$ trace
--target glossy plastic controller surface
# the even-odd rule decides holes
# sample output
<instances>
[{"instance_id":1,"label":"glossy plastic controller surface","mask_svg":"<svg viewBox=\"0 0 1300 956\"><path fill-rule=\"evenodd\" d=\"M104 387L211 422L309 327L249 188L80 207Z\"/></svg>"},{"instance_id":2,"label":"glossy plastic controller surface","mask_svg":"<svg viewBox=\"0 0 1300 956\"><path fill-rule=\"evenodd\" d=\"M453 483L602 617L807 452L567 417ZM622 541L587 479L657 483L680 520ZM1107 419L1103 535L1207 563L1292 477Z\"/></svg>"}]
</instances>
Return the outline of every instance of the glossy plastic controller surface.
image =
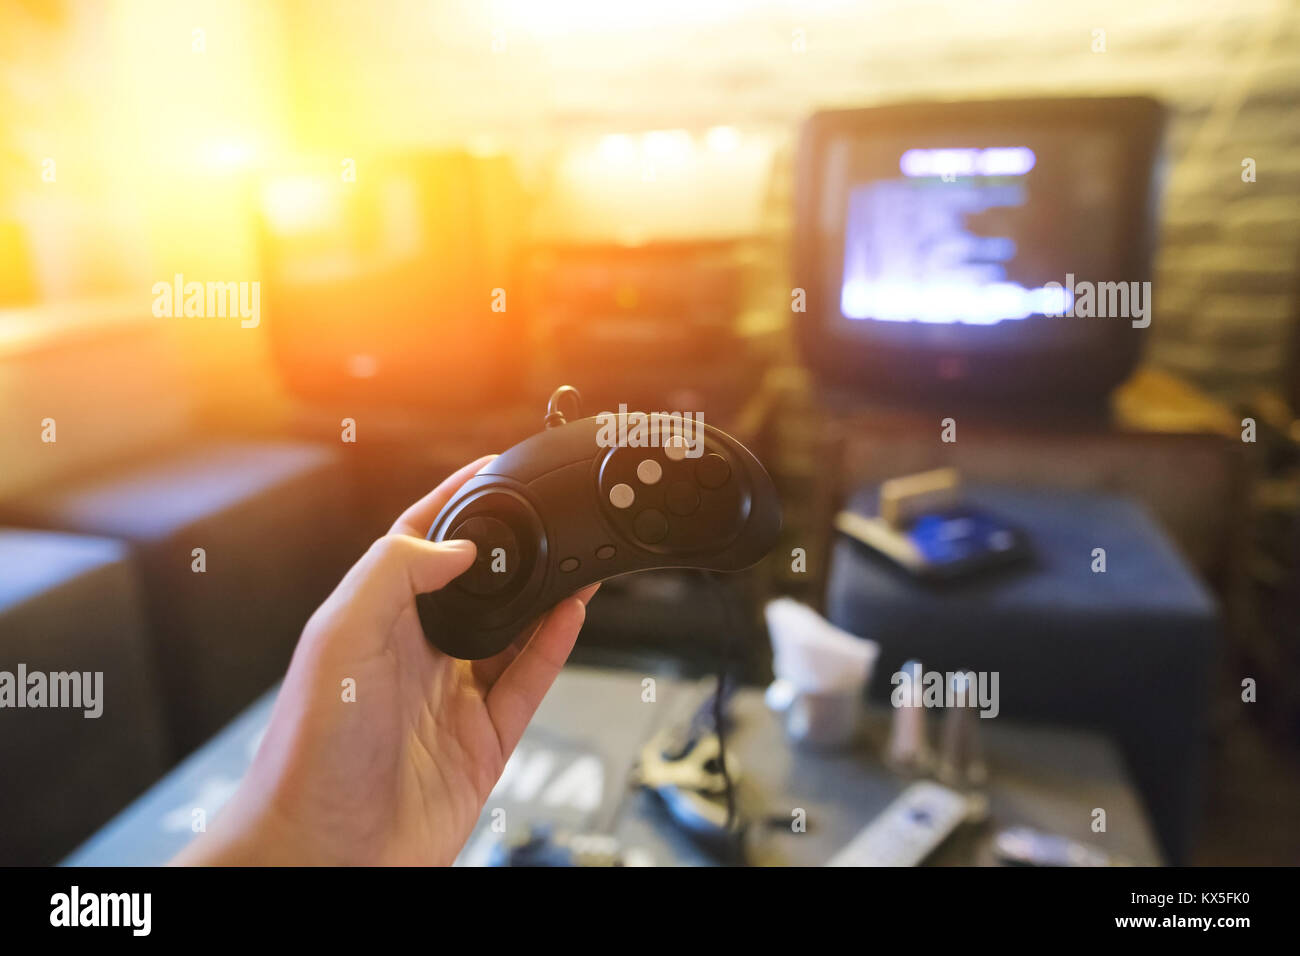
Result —
<instances>
[{"instance_id":1,"label":"glossy plastic controller surface","mask_svg":"<svg viewBox=\"0 0 1300 956\"><path fill-rule=\"evenodd\" d=\"M465 538L475 541L479 553L471 569L440 591L417 596L417 609L427 639L450 656L471 660L489 657L506 648L552 606L585 586L622 574L658 568L694 568L734 572L756 564L775 545L781 526L781 510L773 483L761 464L739 441L711 426L692 423L656 447L603 447L602 440L611 434L626 435L633 413L585 418L545 430L503 453L463 486L435 519L427 537L435 541Z\"/></svg>"}]
</instances>

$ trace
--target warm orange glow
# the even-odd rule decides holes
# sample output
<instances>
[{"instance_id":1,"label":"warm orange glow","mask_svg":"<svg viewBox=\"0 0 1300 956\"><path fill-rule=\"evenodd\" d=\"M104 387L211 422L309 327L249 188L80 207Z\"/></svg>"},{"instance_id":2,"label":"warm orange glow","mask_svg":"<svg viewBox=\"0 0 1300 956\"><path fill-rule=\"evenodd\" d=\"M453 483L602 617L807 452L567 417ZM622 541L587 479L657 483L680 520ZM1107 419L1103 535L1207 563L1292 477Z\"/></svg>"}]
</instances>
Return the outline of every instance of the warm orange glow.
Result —
<instances>
[{"instance_id":1,"label":"warm orange glow","mask_svg":"<svg viewBox=\"0 0 1300 956\"><path fill-rule=\"evenodd\" d=\"M338 207L339 195L333 185L323 177L302 175L270 179L265 186L263 192L263 209L271 227L282 233L293 233L322 227L333 221L337 221L340 211Z\"/></svg>"}]
</instances>

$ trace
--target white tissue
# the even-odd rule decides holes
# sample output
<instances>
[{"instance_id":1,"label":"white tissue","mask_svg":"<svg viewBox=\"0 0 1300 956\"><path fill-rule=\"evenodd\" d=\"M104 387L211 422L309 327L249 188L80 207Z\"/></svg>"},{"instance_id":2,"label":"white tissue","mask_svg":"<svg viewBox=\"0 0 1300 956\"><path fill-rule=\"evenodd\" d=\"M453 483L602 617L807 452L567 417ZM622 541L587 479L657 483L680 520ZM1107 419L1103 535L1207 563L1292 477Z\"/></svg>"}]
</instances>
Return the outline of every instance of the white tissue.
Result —
<instances>
[{"instance_id":1,"label":"white tissue","mask_svg":"<svg viewBox=\"0 0 1300 956\"><path fill-rule=\"evenodd\" d=\"M773 686L777 697L801 693L839 692L861 688L869 678L879 652L879 645L872 641L858 637L833 625L811 608L790 598L783 597L768 602L764 610L773 649L773 668L776 680Z\"/></svg>"}]
</instances>

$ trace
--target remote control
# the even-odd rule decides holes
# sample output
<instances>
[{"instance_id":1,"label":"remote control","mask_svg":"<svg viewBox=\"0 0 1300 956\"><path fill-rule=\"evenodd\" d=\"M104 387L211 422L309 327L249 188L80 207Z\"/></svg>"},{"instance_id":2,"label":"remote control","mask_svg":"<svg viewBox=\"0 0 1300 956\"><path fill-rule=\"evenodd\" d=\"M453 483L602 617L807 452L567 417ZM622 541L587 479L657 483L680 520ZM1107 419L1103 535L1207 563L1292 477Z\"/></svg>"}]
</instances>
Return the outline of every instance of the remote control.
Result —
<instances>
[{"instance_id":1,"label":"remote control","mask_svg":"<svg viewBox=\"0 0 1300 956\"><path fill-rule=\"evenodd\" d=\"M588 585L625 573L662 568L694 568L734 572L754 565L775 545L781 526L781 511L774 484L755 456L736 439L709 425L685 417L621 411L567 422L558 412L547 416L547 429L504 452L461 488L433 521L428 540L470 539L478 546L475 564L443 590L417 596L418 614L427 640L450 656L473 660L493 656L506 648L554 604ZM652 448L610 443L609 436L669 436Z\"/></svg>"},{"instance_id":2,"label":"remote control","mask_svg":"<svg viewBox=\"0 0 1300 956\"><path fill-rule=\"evenodd\" d=\"M1126 865L1122 858L1116 857L1097 847L1087 845L1060 835L1046 833L1026 827L1012 827L999 832L994 839L994 852L999 860L1008 865L1016 865L1046 867L1100 867Z\"/></svg>"},{"instance_id":3,"label":"remote control","mask_svg":"<svg viewBox=\"0 0 1300 956\"><path fill-rule=\"evenodd\" d=\"M918 865L946 839L967 817L967 802L963 795L951 789L929 782L918 782L910 786L828 862L827 866L863 866L908 867Z\"/></svg>"}]
</instances>

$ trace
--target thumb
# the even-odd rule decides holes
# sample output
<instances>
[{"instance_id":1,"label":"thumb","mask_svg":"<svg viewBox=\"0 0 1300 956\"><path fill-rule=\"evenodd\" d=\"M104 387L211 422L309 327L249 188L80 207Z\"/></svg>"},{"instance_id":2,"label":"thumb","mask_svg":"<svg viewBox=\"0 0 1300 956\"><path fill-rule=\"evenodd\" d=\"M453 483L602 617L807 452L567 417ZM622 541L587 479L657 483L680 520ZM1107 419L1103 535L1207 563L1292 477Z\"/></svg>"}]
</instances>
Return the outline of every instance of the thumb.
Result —
<instances>
[{"instance_id":1,"label":"thumb","mask_svg":"<svg viewBox=\"0 0 1300 956\"><path fill-rule=\"evenodd\" d=\"M396 575L398 569L404 570L408 588L402 596L404 604L413 595L439 590L469 569L476 557L477 549L473 541L461 539L437 542L402 534L395 534L379 539L386 554L380 564Z\"/></svg>"},{"instance_id":2,"label":"thumb","mask_svg":"<svg viewBox=\"0 0 1300 956\"><path fill-rule=\"evenodd\" d=\"M390 599L404 606L410 604L413 596L431 591L440 591L470 568L478 551L473 541L426 541L422 538L409 535L384 535L369 548L375 555L373 572L385 581L381 591L388 592L391 587Z\"/></svg>"},{"instance_id":3,"label":"thumb","mask_svg":"<svg viewBox=\"0 0 1300 956\"><path fill-rule=\"evenodd\" d=\"M382 634L388 631L403 611L413 608L413 597L418 594L439 590L468 569L476 558L476 548L473 542L466 540L435 542L402 534L388 534L378 539L348 573L322 609L329 617L342 619L351 625L373 628Z\"/></svg>"}]
</instances>

